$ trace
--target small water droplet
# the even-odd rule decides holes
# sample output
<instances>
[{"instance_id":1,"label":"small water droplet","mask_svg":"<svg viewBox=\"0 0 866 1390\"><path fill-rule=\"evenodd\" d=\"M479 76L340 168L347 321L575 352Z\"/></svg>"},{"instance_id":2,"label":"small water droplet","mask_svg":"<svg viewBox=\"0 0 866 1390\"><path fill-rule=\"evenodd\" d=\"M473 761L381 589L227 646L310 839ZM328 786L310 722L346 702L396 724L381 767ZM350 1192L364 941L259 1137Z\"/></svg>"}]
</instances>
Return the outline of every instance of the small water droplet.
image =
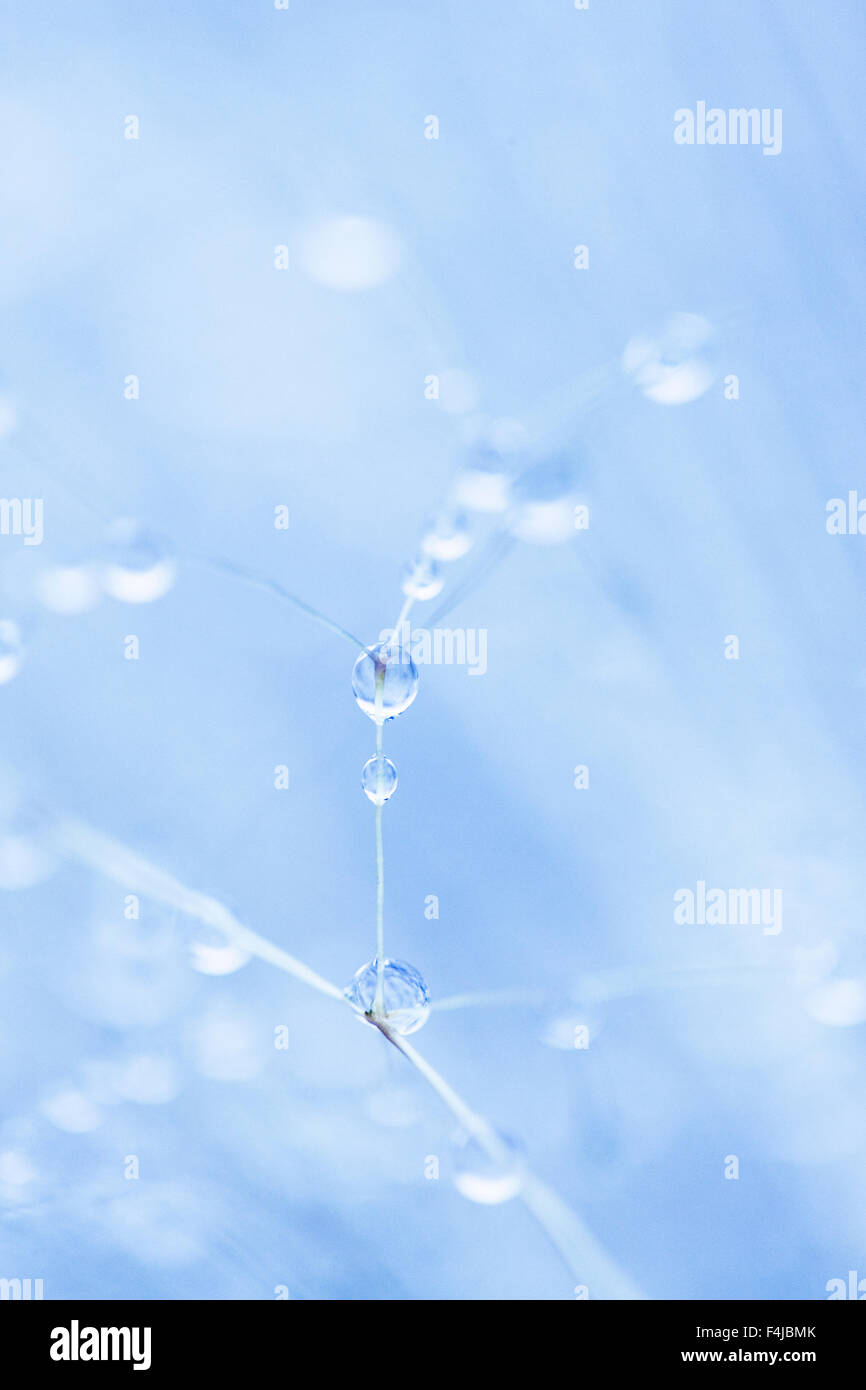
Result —
<instances>
[{"instance_id":1,"label":"small water droplet","mask_svg":"<svg viewBox=\"0 0 866 1390\"><path fill-rule=\"evenodd\" d=\"M9 619L2 619L0 623L0 684L4 684L13 679L20 670L23 658L23 640L18 624Z\"/></svg>"},{"instance_id":2,"label":"small water droplet","mask_svg":"<svg viewBox=\"0 0 866 1390\"><path fill-rule=\"evenodd\" d=\"M414 967L404 961L387 959L383 963L383 986L384 1008L379 1017L396 1033L404 1035L417 1031L425 1022L429 1014L429 993L424 979ZM375 958L358 970L343 994L362 1015L373 1013L378 981L378 962Z\"/></svg>"},{"instance_id":3,"label":"small water droplet","mask_svg":"<svg viewBox=\"0 0 866 1390\"><path fill-rule=\"evenodd\" d=\"M452 1142L452 1155L454 1170L454 1183L458 1191L470 1200L483 1205L497 1205L512 1199L519 1194L523 1183L525 1164L522 1148L510 1137L489 1127L481 1134L473 1136L460 1131Z\"/></svg>"},{"instance_id":4,"label":"small water droplet","mask_svg":"<svg viewBox=\"0 0 866 1390\"><path fill-rule=\"evenodd\" d=\"M706 391L717 373L709 348L713 328L703 316L687 313L677 313L653 336L637 336L630 341L623 354L622 365L625 372L630 375L646 397L657 403L672 405L691 402Z\"/></svg>"},{"instance_id":5,"label":"small water droplet","mask_svg":"<svg viewBox=\"0 0 866 1390\"><path fill-rule=\"evenodd\" d=\"M509 502L510 478L502 457L498 450L487 447L476 447L472 452L465 467L456 480L454 490L455 499L460 506L472 511L487 513L497 513L506 510Z\"/></svg>"},{"instance_id":6,"label":"small water droplet","mask_svg":"<svg viewBox=\"0 0 866 1390\"><path fill-rule=\"evenodd\" d=\"M382 805L391 797L397 786L397 773L395 765L387 758L376 755L367 761L362 770L362 788L369 800L375 805Z\"/></svg>"},{"instance_id":7,"label":"small water droplet","mask_svg":"<svg viewBox=\"0 0 866 1390\"><path fill-rule=\"evenodd\" d=\"M219 976L233 973L248 963L251 958L250 954L234 944L229 934L220 928L204 924L197 924L191 929L188 941L189 957L193 970L206 975Z\"/></svg>"},{"instance_id":8,"label":"small water droplet","mask_svg":"<svg viewBox=\"0 0 866 1390\"><path fill-rule=\"evenodd\" d=\"M402 581L402 590L404 594L417 600L426 600L435 597L441 592L444 585L444 579L437 564L428 558L410 565L404 573Z\"/></svg>"},{"instance_id":9,"label":"small water droplet","mask_svg":"<svg viewBox=\"0 0 866 1390\"><path fill-rule=\"evenodd\" d=\"M141 603L153 601L165 595L173 586L176 575L176 567L165 542L132 519L122 518L112 523L107 534L107 544L101 575L102 586L109 595L124 602Z\"/></svg>"},{"instance_id":10,"label":"small water droplet","mask_svg":"<svg viewBox=\"0 0 866 1390\"><path fill-rule=\"evenodd\" d=\"M462 514L449 517L445 516L434 522L421 540L421 550L436 561L449 562L463 558L473 546L473 540L464 518Z\"/></svg>"}]
</instances>

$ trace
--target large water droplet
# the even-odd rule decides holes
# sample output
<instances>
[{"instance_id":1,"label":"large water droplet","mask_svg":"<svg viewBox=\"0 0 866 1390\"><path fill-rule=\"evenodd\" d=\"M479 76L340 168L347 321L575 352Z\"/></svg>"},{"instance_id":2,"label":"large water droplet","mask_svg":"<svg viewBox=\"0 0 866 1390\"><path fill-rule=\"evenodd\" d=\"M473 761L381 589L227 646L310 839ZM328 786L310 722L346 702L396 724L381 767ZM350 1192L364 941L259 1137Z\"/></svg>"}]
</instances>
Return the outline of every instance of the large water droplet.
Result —
<instances>
[{"instance_id":1,"label":"large water droplet","mask_svg":"<svg viewBox=\"0 0 866 1390\"><path fill-rule=\"evenodd\" d=\"M377 1016L395 1032L404 1035L417 1031L425 1022L429 1013L429 993L424 979L414 967L404 961L387 959L383 963L383 987L384 1007ZM362 1014L373 1014L378 981L378 962L375 958L358 970L344 993L349 1002Z\"/></svg>"},{"instance_id":2,"label":"large water droplet","mask_svg":"<svg viewBox=\"0 0 866 1390\"><path fill-rule=\"evenodd\" d=\"M102 585L108 594L124 602L141 603L153 601L165 595L173 586L176 575L176 567L165 542L132 519L122 518L112 523L108 531L104 563L101 572Z\"/></svg>"},{"instance_id":3,"label":"large water droplet","mask_svg":"<svg viewBox=\"0 0 866 1390\"><path fill-rule=\"evenodd\" d=\"M460 1131L451 1144L455 1186L459 1192L470 1200L483 1205L496 1205L510 1200L519 1194L523 1181L525 1166L522 1148L512 1138L488 1127L480 1135L470 1135Z\"/></svg>"},{"instance_id":4,"label":"large water droplet","mask_svg":"<svg viewBox=\"0 0 866 1390\"><path fill-rule=\"evenodd\" d=\"M395 765L387 758L376 755L367 761L362 770L362 788L369 799L375 805L383 805L395 791L398 779Z\"/></svg>"},{"instance_id":5,"label":"large water droplet","mask_svg":"<svg viewBox=\"0 0 866 1390\"><path fill-rule=\"evenodd\" d=\"M410 705L416 696L419 678L418 671L407 650L392 642L380 644L361 654L355 662L352 677L352 688L359 707L377 723L396 717Z\"/></svg>"}]
</instances>

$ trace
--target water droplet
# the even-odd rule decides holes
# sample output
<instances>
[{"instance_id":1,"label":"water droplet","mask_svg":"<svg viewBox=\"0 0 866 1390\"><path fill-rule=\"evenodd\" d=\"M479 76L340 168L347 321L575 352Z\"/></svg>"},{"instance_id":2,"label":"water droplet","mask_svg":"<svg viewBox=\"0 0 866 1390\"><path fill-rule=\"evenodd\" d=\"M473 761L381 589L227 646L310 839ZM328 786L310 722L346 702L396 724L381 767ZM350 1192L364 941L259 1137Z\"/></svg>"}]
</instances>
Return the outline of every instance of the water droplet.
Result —
<instances>
[{"instance_id":1,"label":"water droplet","mask_svg":"<svg viewBox=\"0 0 866 1390\"><path fill-rule=\"evenodd\" d=\"M125 1099L140 1104L156 1105L172 1101L180 1091L180 1084L176 1067L170 1058L142 1054L129 1059L123 1066L117 1079L116 1088L119 1095Z\"/></svg>"},{"instance_id":2,"label":"water droplet","mask_svg":"<svg viewBox=\"0 0 866 1390\"><path fill-rule=\"evenodd\" d=\"M102 1121L102 1110L84 1092L70 1088L57 1091L43 1101L41 1107L42 1112L57 1129L72 1133L86 1133L98 1128Z\"/></svg>"},{"instance_id":3,"label":"water droplet","mask_svg":"<svg viewBox=\"0 0 866 1390\"><path fill-rule=\"evenodd\" d=\"M866 980L851 978L831 978L812 989L806 997L806 1010L815 1021L827 1026L844 1027L860 1024L866 1021Z\"/></svg>"},{"instance_id":4,"label":"water droplet","mask_svg":"<svg viewBox=\"0 0 866 1390\"><path fill-rule=\"evenodd\" d=\"M8 619L0 620L0 684L4 684L13 679L20 669L23 658L23 642L20 630L16 622Z\"/></svg>"},{"instance_id":5,"label":"water droplet","mask_svg":"<svg viewBox=\"0 0 866 1390\"><path fill-rule=\"evenodd\" d=\"M137 603L149 602L164 596L173 586L176 575L176 567L165 542L133 520L122 518L113 523L108 531L105 561L101 574L102 586L108 594L124 602Z\"/></svg>"},{"instance_id":6,"label":"water droplet","mask_svg":"<svg viewBox=\"0 0 866 1390\"><path fill-rule=\"evenodd\" d=\"M623 354L622 365L625 372L632 377L645 396L657 403L673 405L690 402L705 393L717 373L709 351L712 328L708 321L699 315L680 313L673 316L655 337L637 336L630 341Z\"/></svg>"},{"instance_id":7,"label":"water droplet","mask_svg":"<svg viewBox=\"0 0 866 1390\"><path fill-rule=\"evenodd\" d=\"M519 511L509 527L515 538L529 544L550 545L561 543L575 537L574 512L574 503L571 499L566 498L555 501L526 503Z\"/></svg>"},{"instance_id":8,"label":"water droplet","mask_svg":"<svg viewBox=\"0 0 866 1390\"><path fill-rule=\"evenodd\" d=\"M417 1031L425 1022L429 1013L429 993L424 979L414 967L404 961L387 959L383 963L383 986L384 1008L379 1017L396 1033L404 1035ZM378 962L375 958L358 970L344 993L349 1002L362 1014L372 1014L378 981Z\"/></svg>"},{"instance_id":9,"label":"water droplet","mask_svg":"<svg viewBox=\"0 0 866 1390\"><path fill-rule=\"evenodd\" d=\"M413 701L417 693L419 677L418 671L407 650L392 642L380 644L361 654L355 662L352 677L352 688L358 705L374 722L381 723L402 713Z\"/></svg>"},{"instance_id":10,"label":"water droplet","mask_svg":"<svg viewBox=\"0 0 866 1390\"><path fill-rule=\"evenodd\" d=\"M519 1194L522 1186L525 1166L522 1148L510 1137L489 1127L477 1136L459 1132L452 1142L452 1155L454 1170L454 1183L458 1191L470 1200L483 1205L497 1205L512 1199Z\"/></svg>"},{"instance_id":11,"label":"water droplet","mask_svg":"<svg viewBox=\"0 0 866 1390\"><path fill-rule=\"evenodd\" d=\"M234 944L229 934L218 927L200 923L191 928L188 940L189 960L194 970L206 975L219 976L233 973L248 963L251 958L250 954Z\"/></svg>"},{"instance_id":12,"label":"water droplet","mask_svg":"<svg viewBox=\"0 0 866 1390\"><path fill-rule=\"evenodd\" d=\"M431 559L425 559L408 566L402 579L402 590L404 594L417 600L426 600L438 596L444 585L444 580L437 564Z\"/></svg>"},{"instance_id":13,"label":"water droplet","mask_svg":"<svg viewBox=\"0 0 866 1390\"><path fill-rule=\"evenodd\" d=\"M54 612L65 615L73 615L83 613L93 608L102 596L97 572L93 568L83 565L56 565L48 568L39 576L36 586L38 596L43 605Z\"/></svg>"},{"instance_id":14,"label":"water droplet","mask_svg":"<svg viewBox=\"0 0 866 1390\"><path fill-rule=\"evenodd\" d=\"M454 495L458 504L472 511L487 513L496 513L506 510L509 502L510 479L502 457L498 451L488 447L479 447L473 450L467 465L459 475L455 483Z\"/></svg>"},{"instance_id":15,"label":"water droplet","mask_svg":"<svg viewBox=\"0 0 866 1390\"><path fill-rule=\"evenodd\" d=\"M0 440L10 436L16 431L18 423L17 412L11 399L4 395L0 399Z\"/></svg>"},{"instance_id":16,"label":"water droplet","mask_svg":"<svg viewBox=\"0 0 866 1390\"><path fill-rule=\"evenodd\" d=\"M355 291L373 288L385 282L398 267L402 259L402 246L389 228L377 221L359 216L344 216L321 221L311 226L301 241L300 257L304 270L317 283L338 291Z\"/></svg>"},{"instance_id":17,"label":"water droplet","mask_svg":"<svg viewBox=\"0 0 866 1390\"><path fill-rule=\"evenodd\" d=\"M463 515L451 517L443 517L433 524L421 541L422 551L433 559L444 562L454 561L463 558L473 546L473 540Z\"/></svg>"},{"instance_id":18,"label":"water droplet","mask_svg":"<svg viewBox=\"0 0 866 1390\"><path fill-rule=\"evenodd\" d=\"M397 786L397 773L395 765L387 758L376 755L367 761L362 770L362 788L368 798L375 805L382 805L391 797Z\"/></svg>"},{"instance_id":19,"label":"water droplet","mask_svg":"<svg viewBox=\"0 0 866 1390\"><path fill-rule=\"evenodd\" d=\"M50 877L57 865L53 842L53 823L45 812L35 803L22 798L12 786L0 787L0 889L13 890L28 889Z\"/></svg>"}]
</instances>

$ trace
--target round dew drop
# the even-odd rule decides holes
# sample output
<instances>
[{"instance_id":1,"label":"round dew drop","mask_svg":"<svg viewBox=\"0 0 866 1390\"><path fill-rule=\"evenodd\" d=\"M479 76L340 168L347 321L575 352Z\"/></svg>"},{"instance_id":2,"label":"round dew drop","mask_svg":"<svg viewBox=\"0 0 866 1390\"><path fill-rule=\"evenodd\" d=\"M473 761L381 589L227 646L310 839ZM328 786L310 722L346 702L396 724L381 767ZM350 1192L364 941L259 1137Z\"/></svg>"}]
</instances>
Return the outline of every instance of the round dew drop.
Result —
<instances>
[{"instance_id":1,"label":"round dew drop","mask_svg":"<svg viewBox=\"0 0 866 1390\"><path fill-rule=\"evenodd\" d=\"M431 559L425 559L408 567L404 573L402 584L402 590L405 595L417 600L426 600L435 597L441 592L444 585L444 580L438 566Z\"/></svg>"},{"instance_id":2,"label":"round dew drop","mask_svg":"<svg viewBox=\"0 0 866 1390\"><path fill-rule=\"evenodd\" d=\"M419 678L418 671L408 652L396 644L382 643L361 654L355 662L352 675L352 689L359 708L378 724L393 718L407 709L416 696Z\"/></svg>"},{"instance_id":3,"label":"round dew drop","mask_svg":"<svg viewBox=\"0 0 866 1390\"><path fill-rule=\"evenodd\" d=\"M422 551L433 559L442 562L456 561L464 557L472 547L473 539L463 517L456 517L450 520L443 519L432 527L423 537L421 543Z\"/></svg>"},{"instance_id":4,"label":"round dew drop","mask_svg":"<svg viewBox=\"0 0 866 1390\"><path fill-rule=\"evenodd\" d=\"M429 992L422 976L414 967L404 961L387 959L383 963L383 986L384 1008L375 1016L397 1034L406 1035L417 1031L426 1021L429 1014ZM357 1011L364 1015L373 1015L378 981L378 960L375 958L359 969L343 993Z\"/></svg>"},{"instance_id":5,"label":"round dew drop","mask_svg":"<svg viewBox=\"0 0 866 1390\"><path fill-rule=\"evenodd\" d=\"M196 924L189 935L188 942L189 963L197 973L214 976L228 975L233 973L248 963L251 958L249 953L235 945L228 933L219 928L204 924Z\"/></svg>"},{"instance_id":6,"label":"round dew drop","mask_svg":"<svg viewBox=\"0 0 866 1390\"><path fill-rule=\"evenodd\" d=\"M468 1199L482 1205L497 1205L512 1199L518 1195L522 1187L525 1167L522 1150L515 1140L489 1127L481 1137L459 1132L452 1142L452 1154L455 1186L460 1193Z\"/></svg>"},{"instance_id":7,"label":"round dew drop","mask_svg":"<svg viewBox=\"0 0 866 1390\"><path fill-rule=\"evenodd\" d=\"M396 789L398 780L396 768L392 761L387 758L375 755L366 762L362 770L361 786L365 794L374 805L381 806L388 800Z\"/></svg>"},{"instance_id":8,"label":"round dew drop","mask_svg":"<svg viewBox=\"0 0 866 1390\"><path fill-rule=\"evenodd\" d=\"M131 519L122 518L113 523L107 532L107 544L101 569L101 580L104 590L111 596L125 602L136 603L150 602L163 596L172 588L176 575L176 567L164 542Z\"/></svg>"}]
</instances>

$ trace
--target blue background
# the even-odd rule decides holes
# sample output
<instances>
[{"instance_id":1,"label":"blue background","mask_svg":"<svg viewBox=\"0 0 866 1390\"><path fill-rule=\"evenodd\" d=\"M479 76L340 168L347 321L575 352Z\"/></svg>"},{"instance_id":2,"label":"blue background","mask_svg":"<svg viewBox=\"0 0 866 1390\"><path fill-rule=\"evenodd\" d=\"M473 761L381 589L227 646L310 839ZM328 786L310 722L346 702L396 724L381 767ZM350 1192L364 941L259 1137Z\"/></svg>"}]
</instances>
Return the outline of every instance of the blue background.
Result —
<instances>
[{"instance_id":1,"label":"blue background","mask_svg":"<svg viewBox=\"0 0 866 1390\"><path fill-rule=\"evenodd\" d=\"M522 1141L536 1170L564 1194L627 1274L653 1298L824 1298L826 1281L866 1269L862 1028L819 1021L814 990L863 978L864 540L826 534L825 502L863 484L862 15L845 3L602 4L329 4L9 5L3 24L2 377L19 422L2 447L2 495L45 498L45 544L0 536L4 608L28 637L21 674L0 689L4 783L115 836L341 984L374 952L374 818L357 785L375 731L351 701L351 647L262 593L183 561L200 553L260 569L372 642L400 606L399 575L479 423L519 420L536 457L555 447L573 458L592 525L563 546L518 545L446 622L488 631L488 672L425 666L414 706L385 733L401 784L385 814L388 949L422 969L434 997L513 988L559 999L608 981L590 1049L555 1051L540 1042L544 1011L528 1004L433 1013L417 1044L469 1101ZM222 979L194 974L163 908L144 901L140 924L124 921L122 888L67 864L0 902L0 1148L1 1276L44 1278L46 1297L269 1298L283 1284L295 1299L573 1298L574 1279L521 1205L473 1206L448 1181L450 1116L401 1058L338 1006L257 961ZM31 598L38 567L92 558L104 515L139 516L169 536L181 561L177 587L157 603L57 616ZM618 360L628 339L684 309L715 326L718 375L704 396L674 408L652 403L622 376ZM311 225L347 215L387 226L403 255L383 284L351 293L317 282L301 250ZM783 151L676 146L672 113L694 103L782 108ZM783 888L784 930L675 925L671 895L697 883ZM115 1078L143 1055L174 1077L171 1099L147 1105L118 1093ZM424 377L452 369L473 377L479 402L468 414L424 398ZM56 1090L73 1090L86 1133L52 1123ZM290 766L291 790L274 790L275 765ZM590 790L574 790L574 765L590 766ZM424 1179L426 1156L442 1156L441 1180ZM127 634L140 637L140 661L122 659ZM574 270L574 245L590 247L590 269ZM139 115L140 140L122 138L127 114ZM724 660L726 635L739 635L740 661ZM129 373L141 378L141 400L123 399ZM140 1157L141 1179L123 1180L128 1154ZM740 399L724 399L725 374L739 376ZM273 1049L276 1025L289 1026L289 1051ZM292 513L287 533L272 527L279 503ZM440 117L439 141L423 138L427 114Z\"/></svg>"}]
</instances>

